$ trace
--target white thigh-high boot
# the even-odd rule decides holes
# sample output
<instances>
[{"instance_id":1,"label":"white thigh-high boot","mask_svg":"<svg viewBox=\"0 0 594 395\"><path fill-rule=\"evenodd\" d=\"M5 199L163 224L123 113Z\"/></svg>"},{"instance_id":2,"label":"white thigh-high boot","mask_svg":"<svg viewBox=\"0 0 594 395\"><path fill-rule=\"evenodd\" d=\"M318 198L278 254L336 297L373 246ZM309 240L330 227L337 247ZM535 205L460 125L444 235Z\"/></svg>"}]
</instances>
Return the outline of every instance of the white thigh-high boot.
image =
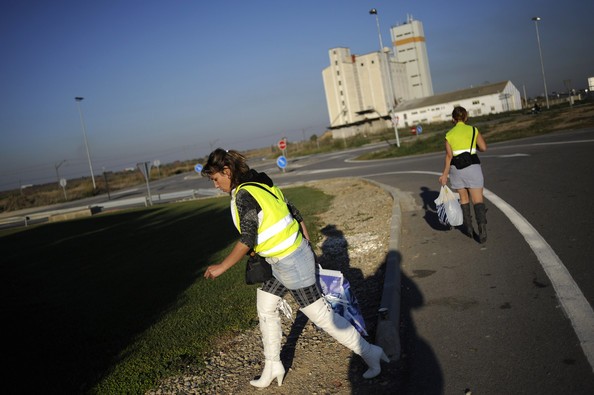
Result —
<instances>
[{"instance_id":1,"label":"white thigh-high boot","mask_svg":"<svg viewBox=\"0 0 594 395\"><path fill-rule=\"evenodd\" d=\"M264 369L259 379L250 381L251 385L262 388L269 386L272 381L276 378L279 386L281 386L285 374L285 370L280 358L280 354L282 335L281 323L278 308L282 298L257 288L257 309L262 337L265 361Z\"/></svg>"},{"instance_id":2,"label":"white thigh-high boot","mask_svg":"<svg viewBox=\"0 0 594 395\"><path fill-rule=\"evenodd\" d=\"M368 370L362 375L366 379L370 379L375 377L381 373L381 360L389 362L388 358L381 347L368 343L359 333L349 321L333 311L324 298L321 298L301 310L314 324L321 328L339 342L357 354L360 355L368 366Z\"/></svg>"}]
</instances>

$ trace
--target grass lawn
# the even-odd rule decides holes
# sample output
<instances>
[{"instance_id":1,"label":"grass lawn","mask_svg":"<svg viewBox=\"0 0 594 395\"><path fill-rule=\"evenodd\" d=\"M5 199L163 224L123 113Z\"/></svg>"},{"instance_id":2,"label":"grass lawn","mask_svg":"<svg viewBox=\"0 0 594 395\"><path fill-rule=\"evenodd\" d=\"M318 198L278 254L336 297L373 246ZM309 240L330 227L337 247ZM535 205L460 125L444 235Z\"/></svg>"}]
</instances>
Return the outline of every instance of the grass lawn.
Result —
<instances>
[{"instance_id":1,"label":"grass lawn","mask_svg":"<svg viewBox=\"0 0 594 395\"><path fill-rule=\"evenodd\" d=\"M244 264L239 264L215 281L205 281L202 276L205 267L222 259L238 238L230 217L227 197L223 197L110 213L84 219L10 230L0 232L2 295L0 305L4 323L3 358L5 362L3 393L142 393L160 378L174 373L189 363L202 364L201 356L216 339L256 324L255 287L243 284ZM300 187L285 190L286 195L302 212L314 240L318 237L316 215L327 209L332 198L313 188Z\"/></svg>"}]
</instances>

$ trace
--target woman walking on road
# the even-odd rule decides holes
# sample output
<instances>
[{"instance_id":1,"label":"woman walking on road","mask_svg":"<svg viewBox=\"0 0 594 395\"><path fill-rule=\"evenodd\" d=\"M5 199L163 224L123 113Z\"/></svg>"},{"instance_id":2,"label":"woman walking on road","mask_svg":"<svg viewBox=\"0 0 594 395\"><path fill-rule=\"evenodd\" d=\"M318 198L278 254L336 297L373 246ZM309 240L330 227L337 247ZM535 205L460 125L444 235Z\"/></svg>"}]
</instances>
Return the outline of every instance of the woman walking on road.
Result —
<instances>
[{"instance_id":1,"label":"woman walking on road","mask_svg":"<svg viewBox=\"0 0 594 395\"><path fill-rule=\"evenodd\" d=\"M483 197L484 178L477 151L483 152L487 151L487 145L477 128L466 124L468 114L465 108L458 106L452 111L452 122L456 125L446 133L445 142L445 164L443 172L439 179L440 185L446 185L449 176L452 188L459 194L463 217L462 231L469 237L473 237L472 217L470 207L470 201L472 201L478 226L480 243L485 243L487 239L486 220L486 210Z\"/></svg>"},{"instance_id":2,"label":"woman walking on road","mask_svg":"<svg viewBox=\"0 0 594 395\"><path fill-rule=\"evenodd\" d=\"M339 342L363 358L369 369L362 376L368 379L378 376L381 371L381 360L389 361L381 347L368 343L350 323L331 309L323 297L316 283L316 265L308 234L299 211L286 199L281 191L266 174L250 169L244 157L237 151L227 151L219 148L211 153L201 173L212 180L216 188L231 195L231 210L233 221L240 234L240 238L229 255L218 264L209 266L204 273L205 278L214 280L238 262L251 250L263 257L271 264L273 277L257 289L257 309L262 337L265 361L263 372L258 380L253 380L249 383L256 387L268 387L275 378L281 386L286 370L280 360L282 333L279 310L283 295L290 292L304 314L316 325L324 330Z\"/></svg>"}]
</instances>

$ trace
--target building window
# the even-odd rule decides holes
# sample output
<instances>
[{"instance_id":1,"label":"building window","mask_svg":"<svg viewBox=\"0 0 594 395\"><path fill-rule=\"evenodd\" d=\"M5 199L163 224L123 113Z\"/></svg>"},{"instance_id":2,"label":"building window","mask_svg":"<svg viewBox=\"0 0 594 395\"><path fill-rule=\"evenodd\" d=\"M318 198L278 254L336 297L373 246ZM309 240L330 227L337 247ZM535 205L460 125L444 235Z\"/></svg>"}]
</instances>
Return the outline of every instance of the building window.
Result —
<instances>
[{"instance_id":1,"label":"building window","mask_svg":"<svg viewBox=\"0 0 594 395\"><path fill-rule=\"evenodd\" d=\"M342 83L341 81L338 81L338 84L339 86L343 84Z\"/></svg>"},{"instance_id":2,"label":"building window","mask_svg":"<svg viewBox=\"0 0 594 395\"><path fill-rule=\"evenodd\" d=\"M478 105L480 102L477 100L475 100L471 103L474 105Z\"/></svg>"},{"instance_id":3,"label":"building window","mask_svg":"<svg viewBox=\"0 0 594 395\"><path fill-rule=\"evenodd\" d=\"M338 69L337 71L337 75L340 75L340 71Z\"/></svg>"},{"instance_id":4,"label":"building window","mask_svg":"<svg viewBox=\"0 0 594 395\"><path fill-rule=\"evenodd\" d=\"M344 91L340 90L340 95L343 96L343 92Z\"/></svg>"}]
</instances>

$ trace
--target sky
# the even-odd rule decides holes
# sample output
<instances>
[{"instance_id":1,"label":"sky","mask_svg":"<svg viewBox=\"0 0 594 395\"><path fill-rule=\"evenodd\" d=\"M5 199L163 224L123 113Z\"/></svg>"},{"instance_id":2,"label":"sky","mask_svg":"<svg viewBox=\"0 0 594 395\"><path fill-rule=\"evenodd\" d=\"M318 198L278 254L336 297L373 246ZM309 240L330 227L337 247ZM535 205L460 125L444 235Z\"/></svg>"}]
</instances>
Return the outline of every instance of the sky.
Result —
<instances>
[{"instance_id":1,"label":"sky","mask_svg":"<svg viewBox=\"0 0 594 395\"><path fill-rule=\"evenodd\" d=\"M409 15L423 23L433 85L435 94L508 80L529 97L543 94L544 88L534 16L541 17L538 27L548 92L565 92L566 79L574 89L587 88L587 77L594 77L593 22L594 1L566 0L433 1L302 0L298 1L230 0L75 0L1 0L0 11L0 190L56 181L58 177L68 179L91 175L83 138L86 133L94 173L123 170L145 161L166 163L203 157L216 147L242 150L276 145L282 137L294 142L323 134L330 123L323 86L322 70L329 66L329 49L347 46L354 55L378 51L379 43L376 19L368 10L377 8L384 46L390 42L390 27L404 22ZM85 97L77 105L74 97Z\"/></svg>"}]
</instances>

